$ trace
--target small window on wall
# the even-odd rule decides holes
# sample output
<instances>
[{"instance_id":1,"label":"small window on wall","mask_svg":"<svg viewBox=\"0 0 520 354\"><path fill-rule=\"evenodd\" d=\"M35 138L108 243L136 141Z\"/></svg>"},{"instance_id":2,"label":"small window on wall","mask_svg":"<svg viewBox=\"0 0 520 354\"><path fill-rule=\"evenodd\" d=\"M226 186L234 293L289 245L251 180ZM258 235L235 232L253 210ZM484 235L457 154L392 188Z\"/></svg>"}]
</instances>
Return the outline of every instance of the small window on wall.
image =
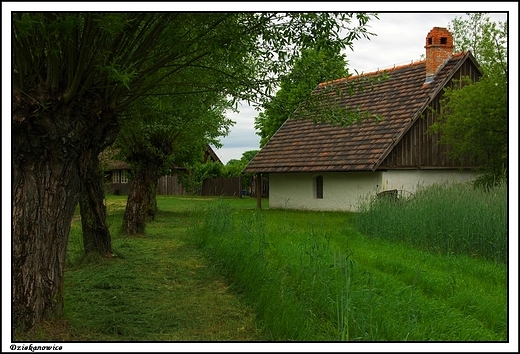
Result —
<instances>
[{"instance_id":1,"label":"small window on wall","mask_svg":"<svg viewBox=\"0 0 520 354\"><path fill-rule=\"evenodd\" d=\"M112 173L112 183L120 183L120 171L118 170L113 170Z\"/></svg>"},{"instance_id":2,"label":"small window on wall","mask_svg":"<svg viewBox=\"0 0 520 354\"><path fill-rule=\"evenodd\" d=\"M320 175L315 178L315 198L319 199L323 199L323 176Z\"/></svg>"},{"instance_id":3,"label":"small window on wall","mask_svg":"<svg viewBox=\"0 0 520 354\"><path fill-rule=\"evenodd\" d=\"M128 178L127 171L125 170L114 170L112 174L112 183L128 183Z\"/></svg>"},{"instance_id":4,"label":"small window on wall","mask_svg":"<svg viewBox=\"0 0 520 354\"><path fill-rule=\"evenodd\" d=\"M121 183L128 183L128 179L127 172L126 170L122 170L120 171L121 173Z\"/></svg>"}]
</instances>

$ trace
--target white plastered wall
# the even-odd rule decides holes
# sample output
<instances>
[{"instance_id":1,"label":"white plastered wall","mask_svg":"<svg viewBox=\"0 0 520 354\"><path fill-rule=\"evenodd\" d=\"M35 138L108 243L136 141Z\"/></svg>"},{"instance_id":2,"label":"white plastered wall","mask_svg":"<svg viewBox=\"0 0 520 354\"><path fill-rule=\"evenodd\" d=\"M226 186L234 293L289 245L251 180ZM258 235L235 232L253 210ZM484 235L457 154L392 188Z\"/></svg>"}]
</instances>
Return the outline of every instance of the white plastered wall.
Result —
<instances>
[{"instance_id":1,"label":"white plastered wall","mask_svg":"<svg viewBox=\"0 0 520 354\"><path fill-rule=\"evenodd\" d=\"M380 189L382 172L353 172L351 173L284 173L270 174L269 179L269 208L280 208L310 210L337 211L355 211L359 203L359 198L364 195L374 195ZM315 180L318 175L323 176L323 199L316 198L316 193Z\"/></svg>"},{"instance_id":2,"label":"white plastered wall","mask_svg":"<svg viewBox=\"0 0 520 354\"><path fill-rule=\"evenodd\" d=\"M403 190L414 193L419 186L425 186L447 182L464 182L473 180L475 176L471 171L448 170L393 170L389 171L361 172L337 173L283 173L269 174L269 207L275 209L282 208L308 210L337 211L356 211L362 200L379 192L392 189ZM323 199L316 198L316 178L320 174L323 178Z\"/></svg>"},{"instance_id":3,"label":"white plastered wall","mask_svg":"<svg viewBox=\"0 0 520 354\"><path fill-rule=\"evenodd\" d=\"M382 190L393 190L391 189L404 190L413 193L417 191L420 186L425 187L434 184L451 183L455 182L460 183L471 181L475 178L475 174L473 172L465 170L461 171L462 170L389 170L383 172L382 179Z\"/></svg>"}]
</instances>

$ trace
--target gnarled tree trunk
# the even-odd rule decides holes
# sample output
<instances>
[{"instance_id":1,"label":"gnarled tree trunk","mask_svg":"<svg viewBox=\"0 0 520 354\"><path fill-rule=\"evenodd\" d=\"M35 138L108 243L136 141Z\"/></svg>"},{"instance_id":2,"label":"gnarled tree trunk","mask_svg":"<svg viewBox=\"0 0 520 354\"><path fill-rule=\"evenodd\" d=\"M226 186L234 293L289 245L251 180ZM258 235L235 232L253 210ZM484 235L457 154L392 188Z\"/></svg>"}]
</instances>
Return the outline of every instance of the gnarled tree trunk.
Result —
<instances>
[{"instance_id":1,"label":"gnarled tree trunk","mask_svg":"<svg viewBox=\"0 0 520 354\"><path fill-rule=\"evenodd\" d=\"M92 253L97 253L106 257L111 257L112 253L110 232L106 220L106 208L104 204L104 198L103 181L97 156L92 156L86 173L86 177L81 184L80 208L84 250L85 254Z\"/></svg>"},{"instance_id":2,"label":"gnarled tree trunk","mask_svg":"<svg viewBox=\"0 0 520 354\"><path fill-rule=\"evenodd\" d=\"M65 104L62 95L43 84L31 90L13 92L12 139L12 307L13 330L21 329L27 332L38 326L43 320L60 317L63 310L63 283L67 246L72 218L78 201L82 174L86 169L85 165L92 153L89 149L94 141L104 134L105 127L115 120L115 115L102 105L99 97L81 97Z\"/></svg>"},{"instance_id":3,"label":"gnarled tree trunk","mask_svg":"<svg viewBox=\"0 0 520 354\"><path fill-rule=\"evenodd\" d=\"M157 175L156 178L151 178L149 189L148 206L147 213L147 217L149 221L154 221L158 211L157 200L156 196L157 194Z\"/></svg>"},{"instance_id":4,"label":"gnarled tree trunk","mask_svg":"<svg viewBox=\"0 0 520 354\"><path fill-rule=\"evenodd\" d=\"M12 257L12 279L13 329L22 329L27 330L39 324L43 319L62 316L63 307L63 293L62 289L67 245L72 217L78 200L79 178L76 159L53 156L48 150L46 156L27 157L23 164L14 162L12 167L13 181L13 205L12 212L13 234Z\"/></svg>"},{"instance_id":5,"label":"gnarled tree trunk","mask_svg":"<svg viewBox=\"0 0 520 354\"><path fill-rule=\"evenodd\" d=\"M82 234L85 254L92 253L97 253L103 256L108 257L112 257L111 238L106 218L106 207L104 203L105 198L103 176L99 159L99 153L114 142L119 130L118 126L115 122L106 127L101 135L97 137L103 140L94 140L90 150L91 152L88 157L88 162L84 164L85 169L81 174L85 177L81 179L80 210L82 226Z\"/></svg>"},{"instance_id":6,"label":"gnarled tree trunk","mask_svg":"<svg viewBox=\"0 0 520 354\"><path fill-rule=\"evenodd\" d=\"M146 222L148 218L148 214L150 205L150 197L154 195L151 192L152 185L156 185L157 181L157 169L154 164L150 162L145 165L147 166L137 167L134 171L123 220L122 230L126 235L140 234L144 234Z\"/></svg>"},{"instance_id":7,"label":"gnarled tree trunk","mask_svg":"<svg viewBox=\"0 0 520 354\"><path fill-rule=\"evenodd\" d=\"M146 185L143 181L147 181L148 177L145 170L136 170L131 181L131 184L129 194L123 219L122 232L128 235L140 234L144 234L145 230L146 221L149 198L149 194Z\"/></svg>"}]
</instances>

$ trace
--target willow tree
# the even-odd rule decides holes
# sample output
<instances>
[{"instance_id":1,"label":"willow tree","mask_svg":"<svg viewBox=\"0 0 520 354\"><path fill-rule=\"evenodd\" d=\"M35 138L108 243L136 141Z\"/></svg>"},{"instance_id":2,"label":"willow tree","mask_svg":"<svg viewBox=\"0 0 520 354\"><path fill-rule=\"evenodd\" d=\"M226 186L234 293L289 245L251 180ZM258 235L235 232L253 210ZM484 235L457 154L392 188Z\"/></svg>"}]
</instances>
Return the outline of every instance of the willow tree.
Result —
<instances>
[{"instance_id":1,"label":"willow tree","mask_svg":"<svg viewBox=\"0 0 520 354\"><path fill-rule=\"evenodd\" d=\"M250 13L47 13L12 13L12 229L12 312L14 329L30 330L46 319L61 315L63 308L63 283L65 256L72 217L80 195L82 181L88 181L88 172L105 146L111 144L119 129L119 117L166 79L188 67L198 66L223 73L222 92L237 98L254 101L271 90L279 73L283 73L302 47L323 39L343 46L366 33L365 26L371 16L363 14L298 13L294 14ZM355 18L359 23L351 29L347 28ZM201 63L202 58L213 58L212 63Z\"/></svg>"},{"instance_id":2,"label":"willow tree","mask_svg":"<svg viewBox=\"0 0 520 354\"><path fill-rule=\"evenodd\" d=\"M227 135L233 122L225 116L225 111L229 106L229 102L216 91L211 90L188 94L177 93L170 96L166 103L162 100L159 106L156 98L148 100L132 113L139 115L139 124L124 124L114 146L119 150L119 159L123 160L130 164L131 172L131 185L123 219L122 230L125 234L144 234L146 221L154 219L158 210L156 198L157 182L158 178L176 168L198 161L202 161L204 150L208 144L219 145L218 138Z\"/></svg>"}]
</instances>

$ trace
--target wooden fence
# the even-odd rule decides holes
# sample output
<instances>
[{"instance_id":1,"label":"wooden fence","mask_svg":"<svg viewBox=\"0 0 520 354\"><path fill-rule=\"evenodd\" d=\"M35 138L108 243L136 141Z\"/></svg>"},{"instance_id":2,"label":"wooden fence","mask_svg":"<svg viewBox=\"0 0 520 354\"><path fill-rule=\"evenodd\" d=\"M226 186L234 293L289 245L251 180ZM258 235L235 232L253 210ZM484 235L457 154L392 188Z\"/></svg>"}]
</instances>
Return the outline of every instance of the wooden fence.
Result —
<instances>
[{"instance_id":1,"label":"wooden fence","mask_svg":"<svg viewBox=\"0 0 520 354\"><path fill-rule=\"evenodd\" d=\"M231 177L227 178L222 176L217 178L207 178L203 183L200 193L201 196L222 196L239 197L246 195L256 198L255 180L253 176L249 188L242 186L241 177ZM180 183L176 175L170 175L168 176L163 176L158 179L157 190L157 195L185 195L189 194ZM120 184L112 183L108 185L108 194L116 194L127 195L129 191L130 183ZM268 198L269 194L269 187L268 178L262 177L262 198Z\"/></svg>"},{"instance_id":2,"label":"wooden fence","mask_svg":"<svg viewBox=\"0 0 520 354\"><path fill-rule=\"evenodd\" d=\"M188 194L181 184L179 182L177 175L166 175L168 176L163 176L158 179L157 190L157 195L184 195Z\"/></svg>"},{"instance_id":3,"label":"wooden fence","mask_svg":"<svg viewBox=\"0 0 520 354\"><path fill-rule=\"evenodd\" d=\"M241 177L231 177L227 178L222 176L215 178L208 178L204 180L202 186L200 195L205 196L225 196L240 197L242 194Z\"/></svg>"}]
</instances>

